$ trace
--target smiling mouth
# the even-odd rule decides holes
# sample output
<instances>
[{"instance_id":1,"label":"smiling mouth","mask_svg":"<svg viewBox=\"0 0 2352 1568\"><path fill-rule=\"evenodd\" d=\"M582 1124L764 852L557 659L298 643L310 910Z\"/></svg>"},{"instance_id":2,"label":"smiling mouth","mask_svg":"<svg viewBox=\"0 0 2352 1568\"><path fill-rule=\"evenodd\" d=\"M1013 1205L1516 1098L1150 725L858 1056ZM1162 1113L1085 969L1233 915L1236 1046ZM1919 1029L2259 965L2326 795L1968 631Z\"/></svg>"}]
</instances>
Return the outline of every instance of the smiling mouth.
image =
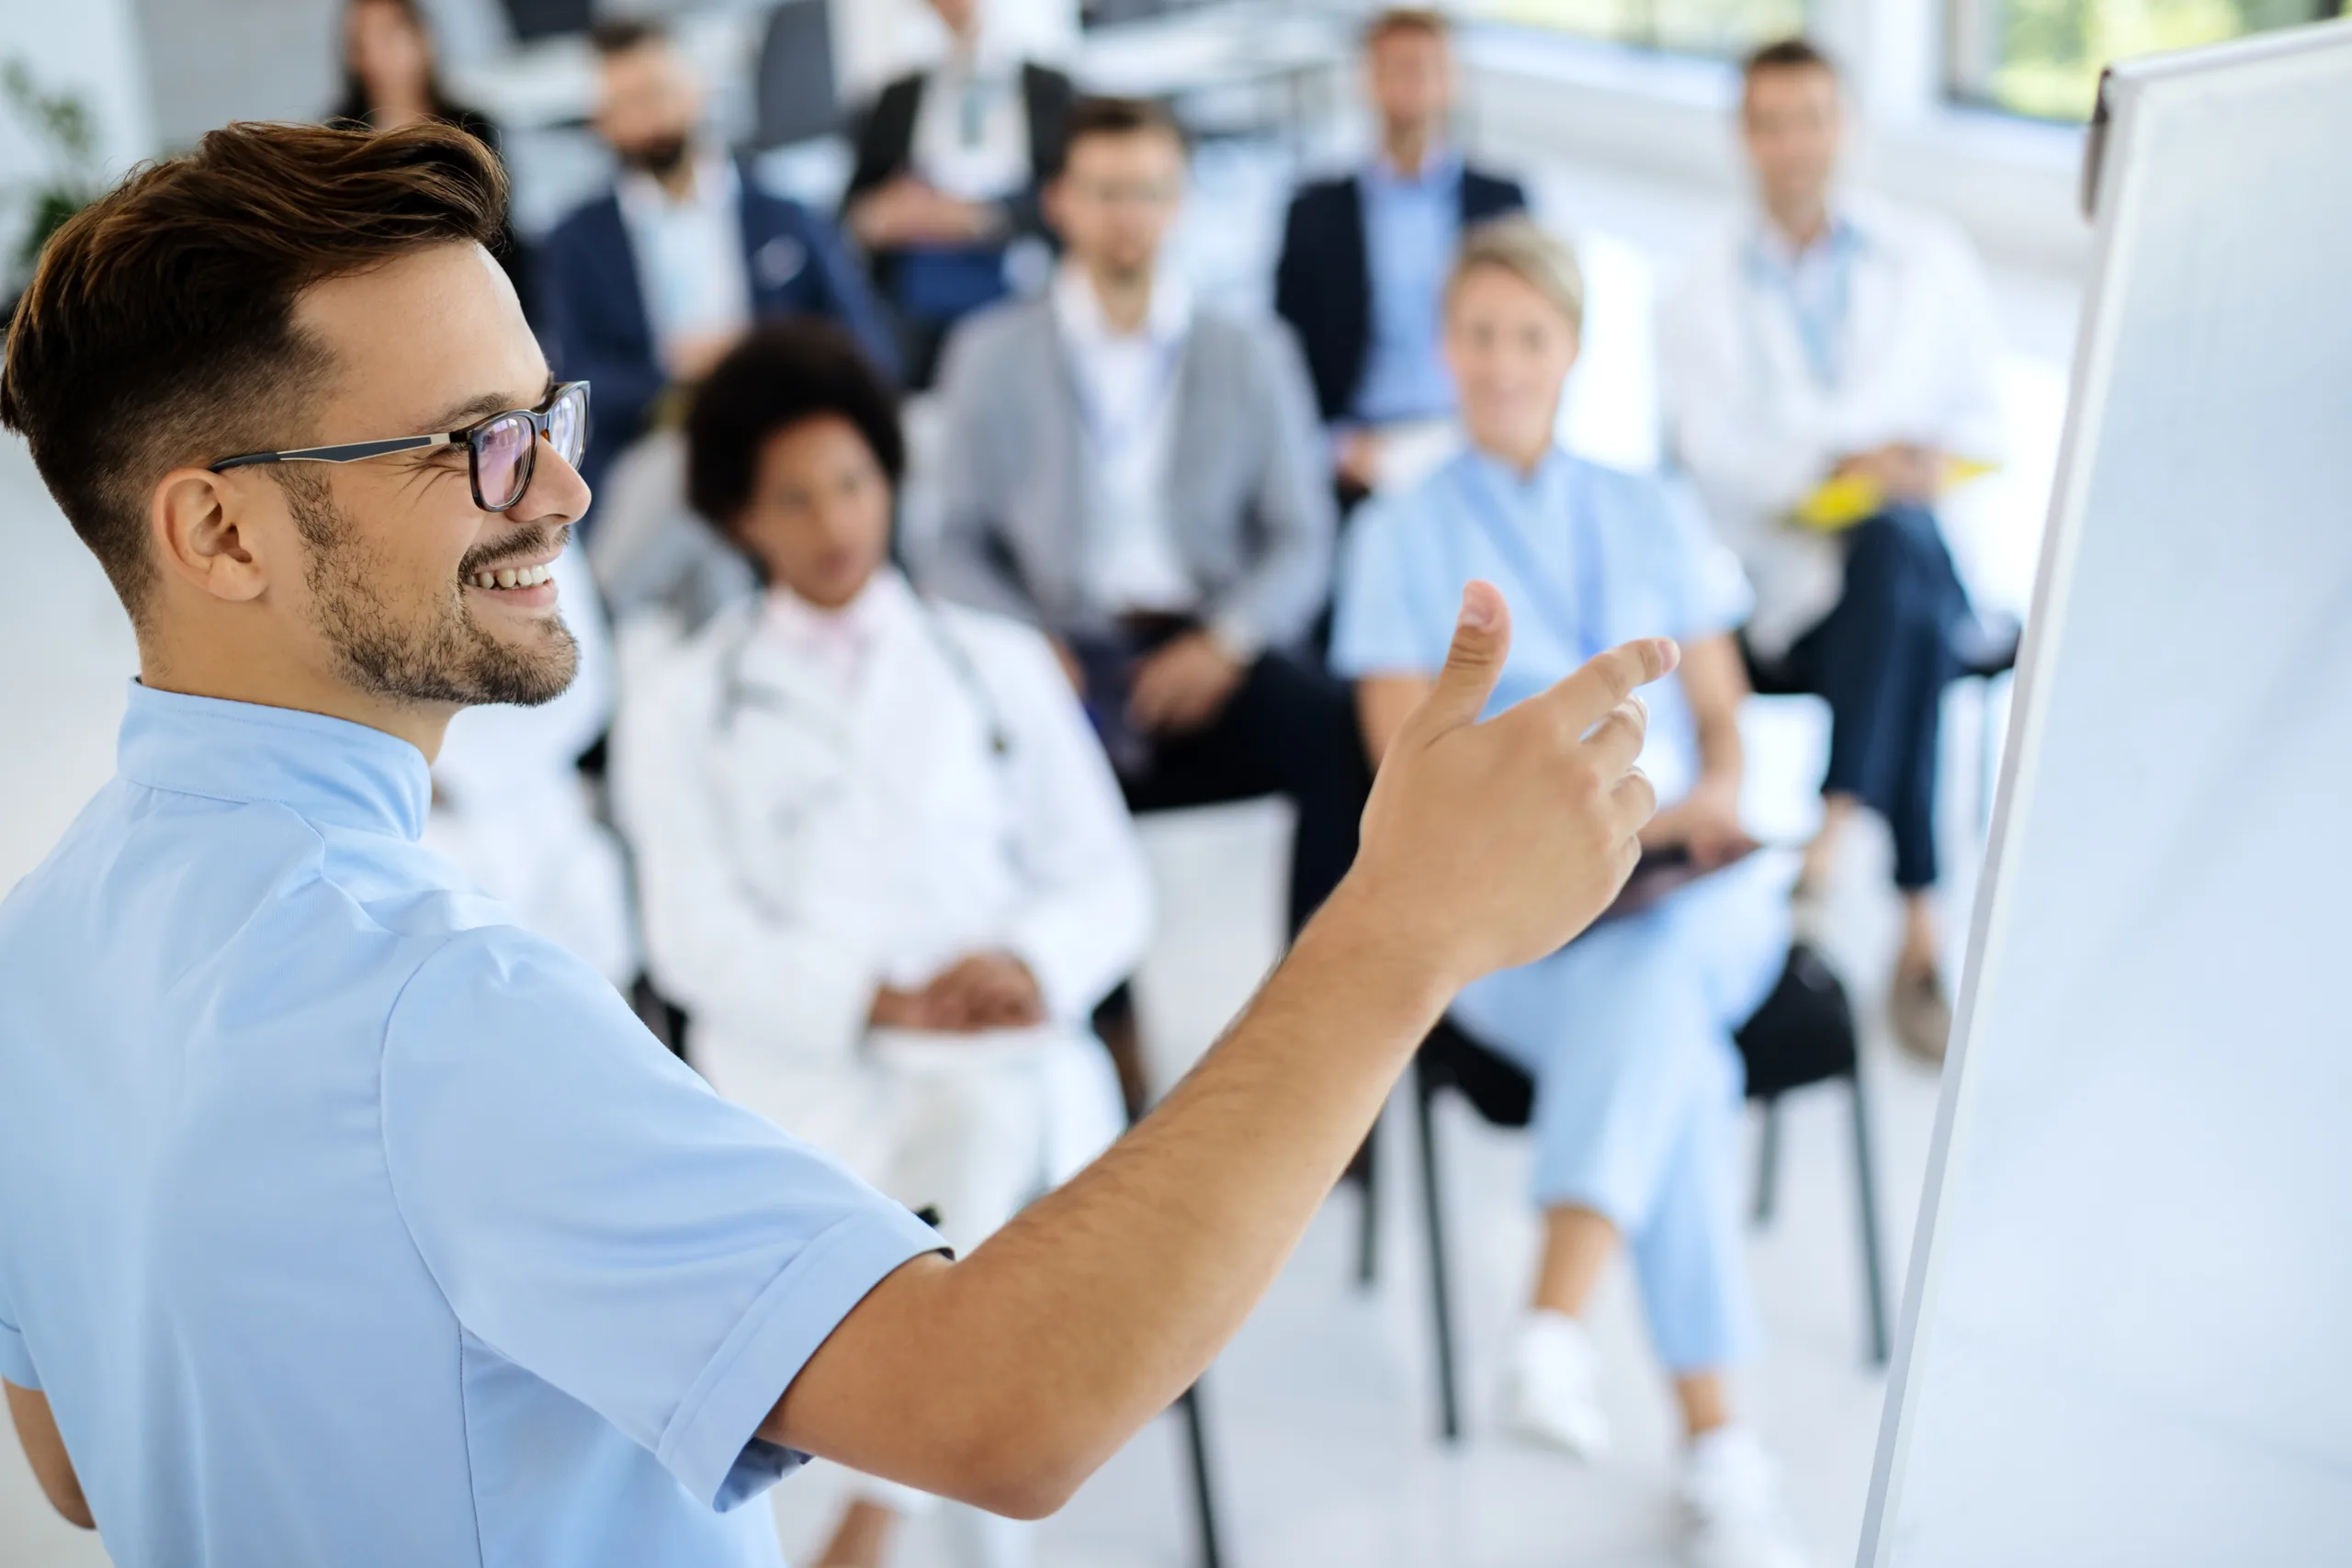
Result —
<instances>
[{"instance_id":1,"label":"smiling mouth","mask_svg":"<svg viewBox=\"0 0 2352 1568\"><path fill-rule=\"evenodd\" d=\"M554 576L551 565L543 563L523 567L511 567L478 571L465 576L462 580L467 586L492 591L528 589L550 581Z\"/></svg>"}]
</instances>

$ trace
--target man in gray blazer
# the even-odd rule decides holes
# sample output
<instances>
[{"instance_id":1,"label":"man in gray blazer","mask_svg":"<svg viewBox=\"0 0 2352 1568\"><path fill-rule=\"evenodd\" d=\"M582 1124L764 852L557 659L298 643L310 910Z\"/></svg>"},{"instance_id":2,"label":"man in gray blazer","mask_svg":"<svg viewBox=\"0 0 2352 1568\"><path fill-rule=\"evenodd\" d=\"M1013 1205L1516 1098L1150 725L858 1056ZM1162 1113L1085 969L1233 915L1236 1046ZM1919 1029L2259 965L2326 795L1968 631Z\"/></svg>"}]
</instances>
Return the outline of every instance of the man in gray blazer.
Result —
<instances>
[{"instance_id":1,"label":"man in gray blazer","mask_svg":"<svg viewBox=\"0 0 2352 1568\"><path fill-rule=\"evenodd\" d=\"M1277 321L1243 321L1194 305L1183 285L1158 264L1184 186L1184 144L1173 122L1156 106L1094 99L1073 107L1062 167L1045 192L1045 210L1066 243L1065 261L1047 294L968 319L950 342L939 384L945 425L940 529L914 551L917 578L932 592L1030 621L1054 637L1137 811L1283 793L1295 800L1300 818L1291 887L1294 919L1309 915L1351 863L1366 777L1348 694L1304 646L1328 596L1335 522L1311 388L1289 331Z\"/></svg>"}]
</instances>

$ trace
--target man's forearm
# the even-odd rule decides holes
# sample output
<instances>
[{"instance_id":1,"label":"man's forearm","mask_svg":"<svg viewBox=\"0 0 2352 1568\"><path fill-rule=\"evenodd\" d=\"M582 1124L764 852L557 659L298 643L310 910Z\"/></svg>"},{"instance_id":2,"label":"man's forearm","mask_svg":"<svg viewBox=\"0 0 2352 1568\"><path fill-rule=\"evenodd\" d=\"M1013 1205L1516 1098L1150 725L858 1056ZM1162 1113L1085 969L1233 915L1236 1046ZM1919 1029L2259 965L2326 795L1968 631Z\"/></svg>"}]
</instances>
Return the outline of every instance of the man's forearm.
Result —
<instances>
[{"instance_id":1,"label":"man's forearm","mask_svg":"<svg viewBox=\"0 0 2352 1568\"><path fill-rule=\"evenodd\" d=\"M1269 1286L1306 1223L1369 1130L1397 1076L1450 998L1452 987L1396 921L1367 919L1344 886L1222 1042L1151 1116L1082 1174L1017 1217L959 1265L911 1268L869 1303L886 1320L858 1325L891 1348L882 1354L815 1359L780 1406L767 1436L911 1483L952 1492L984 1475L981 1505L1018 1514L1046 1511L1202 1372ZM935 1451L909 1466L906 1452L860 1454L853 1436L802 1427L799 1411L862 1406L870 1421L878 1399L935 1434ZM855 1387L822 1387L832 1378L855 1380Z\"/></svg>"}]
</instances>

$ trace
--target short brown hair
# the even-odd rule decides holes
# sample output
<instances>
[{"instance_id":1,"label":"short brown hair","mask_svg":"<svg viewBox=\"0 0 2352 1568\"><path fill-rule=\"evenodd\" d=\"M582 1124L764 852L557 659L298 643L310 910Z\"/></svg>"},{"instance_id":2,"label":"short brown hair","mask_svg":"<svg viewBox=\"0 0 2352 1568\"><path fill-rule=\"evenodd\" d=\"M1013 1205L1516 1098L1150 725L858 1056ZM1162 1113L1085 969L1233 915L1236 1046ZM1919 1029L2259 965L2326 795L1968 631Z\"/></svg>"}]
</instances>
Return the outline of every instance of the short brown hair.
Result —
<instances>
[{"instance_id":1,"label":"short brown hair","mask_svg":"<svg viewBox=\"0 0 2352 1568\"><path fill-rule=\"evenodd\" d=\"M328 367L322 350L295 329L297 296L318 282L366 270L427 243L468 241L494 245L503 222L506 185L496 160L469 133L426 121L384 134L288 124L234 124L207 134L190 154L142 166L52 235L10 324L0 378L0 423L23 434L47 486L137 622L154 568L145 545L147 491L164 471L244 452L299 445L300 400L315 390Z\"/></svg>"},{"instance_id":2,"label":"short brown hair","mask_svg":"<svg viewBox=\"0 0 2352 1568\"><path fill-rule=\"evenodd\" d=\"M1067 164L1069 152L1080 141L1090 137L1125 136L1146 132L1167 135L1183 148L1187 141L1182 127L1166 106L1150 99L1105 96L1085 96L1073 103L1065 123L1057 174Z\"/></svg>"},{"instance_id":3,"label":"short brown hair","mask_svg":"<svg viewBox=\"0 0 2352 1568\"><path fill-rule=\"evenodd\" d=\"M1444 41L1451 37L1451 25L1443 13L1432 7L1387 7L1375 14L1364 27L1362 36L1363 47L1368 51L1389 38L1407 33L1423 34Z\"/></svg>"},{"instance_id":4,"label":"short brown hair","mask_svg":"<svg viewBox=\"0 0 2352 1568\"><path fill-rule=\"evenodd\" d=\"M1751 82L1759 73L1770 71L1812 69L1823 71L1835 78L1838 73L1835 63L1827 54L1804 36L1793 36L1765 43L1747 55L1742 64L1743 82Z\"/></svg>"}]
</instances>

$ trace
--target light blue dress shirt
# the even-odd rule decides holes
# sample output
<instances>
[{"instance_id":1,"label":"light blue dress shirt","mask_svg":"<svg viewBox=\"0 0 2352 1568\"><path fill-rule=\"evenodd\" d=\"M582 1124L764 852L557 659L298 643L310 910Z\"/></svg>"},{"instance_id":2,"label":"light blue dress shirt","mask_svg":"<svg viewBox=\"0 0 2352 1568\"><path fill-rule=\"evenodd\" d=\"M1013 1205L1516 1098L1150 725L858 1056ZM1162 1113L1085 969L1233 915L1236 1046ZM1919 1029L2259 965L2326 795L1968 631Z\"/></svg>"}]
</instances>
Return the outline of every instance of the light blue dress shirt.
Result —
<instances>
[{"instance_id":1,"label":"light blue dress shirt","mask_svg":"<svg viewBox=\"0 0 2352 1568\"><path fill-rule=\"evenodd\" d=\"M431 789L424 757L403 740L343 720L132 687L115 778L0 908L0 1378L44 1391L117 1564L775 1564L780 1557L769 1509L742 1506L799 1459L753 1433L808 1356L878 1279L940 1241L910 1214L707 1087L653 1041L594 971L536 936L417 843Z\"/></svg>"},{"instance_id":2,"label":"light blue dress shirt","mask_svg":"<svg viewBox=\"0 0 2352 1568\"><path fill-rule=\"evenodd\" d=\"M1809 245L1798 250L1767 220L1746 249L1745 265L1757 288L1779 296L1787 307L1817 386L1833 390L1843 381L1853 266L1865 243L1859 227L1844 218L1833 218L1827 231Z\"/></svg>"},{"instance_id":3,"label":"light blue dress shirt","mask_svg":"<svg viewBox=\"0 0 2352 1568\"><path fill-rule=\"evenodd\" d=\"M1367 503L1350 525L1338 580L1330 663L1341 675L1434 674L1443 666L1465 583L1484 579L1501 590L1512 614L1512 647L1487 712L1499 712L1549 687L1600 650L1634 637L1667 635L1689 641L1731 630L1742 622L1752 602L1739 565L1677 492L1658 479L1596 465L1555 447L1529 478L1476 450L1464 452L1408 491ZM1676 676L1644 690L1651 716L1643 764L1666 804L1688 792L1697 773L1696 728Z\"/></svg>"},{"instance_id":4,"label":"light blue dress shirt","mask_svg":"<svg viewBox=\"0 0 2352 1568\"><path fill-rule=\"evenodd\" d=\"M1455 389L1441 350L1442 295L1460 240L1463 164L1457 156L1428 159L1417 176L1408 178L1379 158L1360 177L1371 297L1371 341L1351 412L1363 423L1374 425L1446 416L1455 405Z\"/></svg>"}]
</instances>

